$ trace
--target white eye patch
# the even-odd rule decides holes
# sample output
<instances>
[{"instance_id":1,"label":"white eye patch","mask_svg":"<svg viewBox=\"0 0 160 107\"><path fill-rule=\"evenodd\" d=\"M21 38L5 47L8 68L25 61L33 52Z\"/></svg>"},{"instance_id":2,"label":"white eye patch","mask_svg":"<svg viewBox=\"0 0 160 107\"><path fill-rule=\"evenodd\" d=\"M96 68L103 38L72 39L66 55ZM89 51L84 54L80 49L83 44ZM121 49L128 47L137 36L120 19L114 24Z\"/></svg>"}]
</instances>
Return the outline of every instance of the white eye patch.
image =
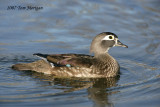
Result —
<instances>
[{"instance_id":1,"label":"white eye patch","mask_svg":"<svg viewBox=\"0 0 160 107\"><path fill-rule=\"evenodd\" d=\"M112 35L108 35L106 36L101 40L114 40L116 38Z\"/></svg>"}]
</instances>

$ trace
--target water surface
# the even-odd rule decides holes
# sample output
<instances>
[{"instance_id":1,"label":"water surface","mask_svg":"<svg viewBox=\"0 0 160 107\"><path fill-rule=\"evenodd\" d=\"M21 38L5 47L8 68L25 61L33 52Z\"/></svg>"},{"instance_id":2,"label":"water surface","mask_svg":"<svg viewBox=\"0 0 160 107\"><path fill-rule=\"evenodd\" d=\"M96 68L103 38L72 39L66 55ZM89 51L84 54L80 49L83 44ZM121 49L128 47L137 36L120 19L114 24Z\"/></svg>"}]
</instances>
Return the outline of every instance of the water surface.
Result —
<instances>
[{"instance_id":1,"label":"water surface","mask_svg":"<svg viewBox=\"0 0 160 107\"><path fill-rule=\"evenodd\" d=\"M83 0L77 1L71 0L67 1L51 0L44 1L40 0L37 2L34 0L29 0L25 1L17 0L15 2L8 0L0 1L0 79L0 106L5 107L30 106L49 107L53 106L64 107L105 107L109 106L114 107L135 107L139 106L150 107L156 107L160 106L160 66L160 29L160 0L147 0L143 1L135 0L98 0ZM90 42L95 35L105 31L113 32L118 35L122 43L129 45L128 49L119 47L115 47L108 52L117 59L121 67L121 74L119 78L100 79L68 78L56 78L33 72L25 72L15 71L10 68L12 64L21 63L28 63L39 59L31 55L34 53L78 53L89 54ZM7 10L8 6L20 6L24 7L31 6L37 6L44 8L40 10L25 10L11 9Z\"/></svg>"}]
</instances>

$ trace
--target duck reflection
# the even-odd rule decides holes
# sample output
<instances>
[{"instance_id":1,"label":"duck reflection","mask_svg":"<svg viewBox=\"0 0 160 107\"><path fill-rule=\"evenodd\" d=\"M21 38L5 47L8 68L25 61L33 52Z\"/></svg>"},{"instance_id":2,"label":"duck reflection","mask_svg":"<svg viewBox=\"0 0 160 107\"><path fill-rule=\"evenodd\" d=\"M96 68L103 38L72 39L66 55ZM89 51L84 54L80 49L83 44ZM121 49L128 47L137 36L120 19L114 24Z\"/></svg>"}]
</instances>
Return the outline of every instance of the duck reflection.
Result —
<instances>
[{"instance_id":1,"label":"duck reflection","mask_svg":"<svg viewBox=\"0 0 160 107\"><path fill-rule=\"evenodd\" d=\"M108 99L108 95L110 95L114 93L107 90L108 88L117 86L117 84L116 84L119 79L119 77L111 78L57 78L38 73L32 73L32 77L33 76L37 78L40 78L46 81L46 80L50 81L48 83L50 84L47 84L51 86L53 85L62 86L64 91L62 92L67 93L77 91L84 89L87 89L88 94L88 98L93 101L95 107L105 107L107 106L112 107L113 105L111 101L109 100ZM67 88L64 88L65 87Z\"/></svg>"},{"instance_id":2,"label":"duck reflection","mask_svg":"<svg viewBox=\"0 0 160 107\"><path fill-rule=\"evenodd\" d=\"M94 79L94 81L93 86L88 88L88 95L89 99L90 99L94 102L94 106L97 107L104 107L108 106L111 107L113 106L112 102L108 100L108 95L111 95L112 93L113 92L108 92L107 88L114 87L115 87L117 82L119 78L120 77L115 77L117 78L108 78Z\"/></svg>"}]
</instances>

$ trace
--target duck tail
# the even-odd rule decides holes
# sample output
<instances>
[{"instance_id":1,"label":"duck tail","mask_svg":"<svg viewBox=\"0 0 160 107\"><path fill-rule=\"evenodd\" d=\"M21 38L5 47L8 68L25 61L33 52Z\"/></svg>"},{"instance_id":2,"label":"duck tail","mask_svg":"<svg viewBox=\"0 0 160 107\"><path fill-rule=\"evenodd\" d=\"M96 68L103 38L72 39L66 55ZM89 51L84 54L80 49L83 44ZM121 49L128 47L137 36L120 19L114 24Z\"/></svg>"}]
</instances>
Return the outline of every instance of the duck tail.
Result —
<instances>
[{"instance_id":1,"label":"duck tail","mask_svg":"<svg viewBox=\"0 0 160 107\"><path fill-rule=\"evenodd\" d=\"M20 71L23 71L32 70L32 66L28 66L30 65L26 63L19 63L21 64L16 64L12 66L12 69Z\"/></svg>"},{"instance_id":2,"label":"duck tail","mask_svg":"<svg viewBox=\"0 0 160 107\"><path fill-rule=\"evenodd\" d=\"M12 66L12 69L20 71L33 71L40 72L46 74L51 74L51 72L52 66L50 64L43 60L39 60L31 63L24 63L16 64Z\"/></svg>"}]
</instances>

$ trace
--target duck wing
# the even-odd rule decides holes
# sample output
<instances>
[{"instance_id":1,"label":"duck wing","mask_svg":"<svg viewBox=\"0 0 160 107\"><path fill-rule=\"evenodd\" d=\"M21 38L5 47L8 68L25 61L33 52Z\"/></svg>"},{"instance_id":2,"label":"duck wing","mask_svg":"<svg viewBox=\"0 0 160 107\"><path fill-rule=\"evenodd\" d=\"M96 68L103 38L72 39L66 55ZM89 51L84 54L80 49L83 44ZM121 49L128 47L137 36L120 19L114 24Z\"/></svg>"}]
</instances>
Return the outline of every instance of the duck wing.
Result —
<instances>
[{"instance_id":1,"label":"duck wing","mask_svg":"<svg viewBox=\"0 0 160 107\"><path fill-rule=\"evenodd\" d=\"M93 56L81 54L54 54L48 55L50 54L45 54L44 54L37 53L32 55L35 55L49 62L49 63L53 63L55 67L56 66L60 66L75 67L85 67L89 68L90 67L93 65Z\"/></svg>"}]
</instances>

